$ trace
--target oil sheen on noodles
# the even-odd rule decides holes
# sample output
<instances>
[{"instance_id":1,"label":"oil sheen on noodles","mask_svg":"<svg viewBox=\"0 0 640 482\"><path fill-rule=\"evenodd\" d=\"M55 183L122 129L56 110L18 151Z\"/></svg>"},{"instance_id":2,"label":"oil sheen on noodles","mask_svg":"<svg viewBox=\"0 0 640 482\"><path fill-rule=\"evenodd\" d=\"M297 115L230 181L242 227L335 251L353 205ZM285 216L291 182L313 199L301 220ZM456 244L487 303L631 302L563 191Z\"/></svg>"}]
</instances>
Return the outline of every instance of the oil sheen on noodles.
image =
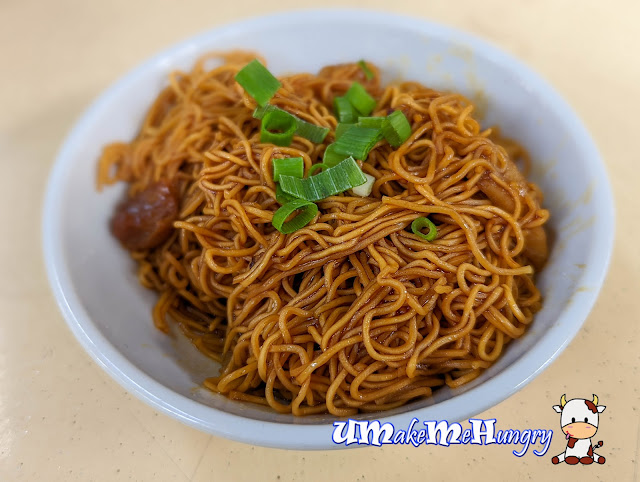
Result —
<instances>
[{"instance_id":1,"label":"oil sheen on noodles","mask_svg":"<svg viewBox=\"0 0 640 482\"><path fill-rule=\"evenodd\" d=\"M234 80L234 75L257 55L245 52L215 53L199 60L191 72L174 72L148 113L136 140L106 146L99 164L98 186L124 181L129 184L128 197L145 196L175 217L160 232L162 243L150 249L134 243L128 247L138 264L139 283L160 293L152 315L156 327L166 333L175 322L198 349L222 365L220 373L212 362L212 377L203 382L206 387L231 398L270 406L274 411L302 415L328 412L337 416L390 409L429 395L439 386L458 387L474 379L499 358L508 343L523 334L542 304L533 275L547 259L547 243L543 225L548 218L538 187L527 182L513 161L520 157L527 162L525 151L472 118L473 104L461 95L437 92L413 81L381 87L377 67L368 64L376 77L368 81L358 63L324 67L317 75L304 73L281 78L282 87L270 102L309 122L332 129L322 145L296 137L289 148L260 143L260 121L251 116L256 104ZM325 147L334 140L333 97L343 94L356 79L378 100L373 116L401 109L411 124L412 136L396 150L381 140L360 167L376 179L370 197L354 196L349 191L318 202L319 212L311 223L291 234L282 234L270 224L277 207L272 170L273 158L301 156L307 169L321 160ZM426 215L438 226L438 238L430 243L410 232L411 222Z\"/></svg>"}]
</instances>

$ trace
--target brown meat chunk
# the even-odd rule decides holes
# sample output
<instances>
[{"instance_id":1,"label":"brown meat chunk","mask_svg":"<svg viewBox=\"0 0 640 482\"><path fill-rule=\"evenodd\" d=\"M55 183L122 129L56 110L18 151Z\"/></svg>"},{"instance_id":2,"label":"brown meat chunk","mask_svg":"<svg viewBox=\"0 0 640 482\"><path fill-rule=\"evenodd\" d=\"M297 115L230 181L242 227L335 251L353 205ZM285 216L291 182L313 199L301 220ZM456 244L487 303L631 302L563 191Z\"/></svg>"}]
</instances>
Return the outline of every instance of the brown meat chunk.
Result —
<instances>
[{"instance_id":1,"label":"brown meat chunk","mask_svg":"<svg viewBox=\"0 0 640 482\"><path fill-rule=\"evenodd\" d=\"M157 246L166 240L171 233L173 224L178 215L178 201L175 191L169 183L161 181L150 185L146 189L127 199L117 206L115 213L111 221L111 230L114 236L129 250L136 250L149 249Z\"/></svg>"},{"instance_id":2,"label":"brown meat chunk","mask_svg":"<svg viewBox=\"0 0 640 482\"><path fill-rule=\"evenodd\" d=\"M489 172L485 172L480 178L477 183L477 185L480 189L489 199L494 205L507 212L514 213L515 205L512 195L494 180L491 177Z\"/></svg>"}]
</instances>

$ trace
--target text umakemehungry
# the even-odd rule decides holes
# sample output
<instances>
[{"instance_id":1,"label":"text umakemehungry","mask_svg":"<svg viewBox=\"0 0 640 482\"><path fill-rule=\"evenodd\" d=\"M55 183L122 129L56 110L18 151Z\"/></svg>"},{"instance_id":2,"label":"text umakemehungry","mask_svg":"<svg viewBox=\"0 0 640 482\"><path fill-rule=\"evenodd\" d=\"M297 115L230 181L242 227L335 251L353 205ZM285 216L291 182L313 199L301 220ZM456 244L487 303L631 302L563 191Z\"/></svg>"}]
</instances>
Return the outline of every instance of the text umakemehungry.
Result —
<instances>
[{"instance_id":1,"label":"text umakemehungry","mask_svg":"<svg viewBox=\"0 0 640 482\"><path fill-rule=\"evenodd\" d=\"M465 429L457 422L449 424L446 420L440 421L425 421L421 423L414 417L407 428L398 428L389 422L381 423L377 420L371 421L363 421L351 420L334 422L334 427L332 439L335 444L343 444L347 446L354 444L380 446L384 444L410 444L417 447L421 445L433 445L448 446L460 444L485 445L497 444L502 445L517 445L520 450L513 450L513 454L519 457L524 456L532 445L538 444L541 449L531 451L537 456L543 456L548 452L554 431L541 429L508 430L496 430L496 419L468 419L470 427Z\"/></svg>"}]
</instances>

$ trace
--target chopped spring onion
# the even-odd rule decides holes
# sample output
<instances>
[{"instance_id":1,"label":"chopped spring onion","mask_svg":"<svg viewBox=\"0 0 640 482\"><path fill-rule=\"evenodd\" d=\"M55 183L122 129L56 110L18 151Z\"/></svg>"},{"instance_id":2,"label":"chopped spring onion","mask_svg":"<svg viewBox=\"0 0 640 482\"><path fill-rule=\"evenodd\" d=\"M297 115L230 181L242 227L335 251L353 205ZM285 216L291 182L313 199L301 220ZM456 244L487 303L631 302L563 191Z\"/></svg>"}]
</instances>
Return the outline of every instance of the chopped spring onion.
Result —
<instances>
[{"instance_id":1,"label":"chopped spring onion","mask_svg":"<svg viewBox=\"0 0 640 482\"><path fill-rule=\"evenodd\" d=\"M272 220L272 225L279 231L284 234L289 234L295 232L309 223L315 216L318 211L317 205L311 202L300 199L294 199L280 207L274 214ZM300 211L298 215L288 221L286 220L296 211Z\"/></svg>"},{"instance_id":2,"label":"chopped spring onion","mask_svg":"<svg viewBox=\"0 0 640 482\"><path fill-rule=\"evenodd\" d=\"M267 112L262 119L260 142L265 143L271 143L280 146L289 146L295 133L297 126L294 116L284 111L279 110Z\"/></svg>"},{"instance_id":3,"label":"chopped spring onion","mask_svg":"<svg viewBox=\"0 0 640 482\"><path fill-rule=\"evenodd\" d=\"M329 167L324 163L318 163L313 165L312 165L308 171L308 177L312 176L315 171L319 169L325 170Z\"/></svg>"},{"instance_id":4,"label":"chopped spring onion","mask_svg":"<svg viewBox=\"0 0 640 482\"><path fill-rule=\"evenodd\" d=\"M404 143L411 135L411 126L402 111L397 110L387 116L384 124L382 127L382 131L389 144L394 147L398 147Z\"/></svg>"},{"instance_id":5,"label":"chopped spring onion","mask_svg":"<svg viewBox=\"0 0 640 482\"><path fill-rule=\"evenodd\" d=\"M363 116L368 116L374 109L376 105L376 101L366 90L359 82L353 82L351 86L344 96L355 109Z\"/></svg>"},{"instance_id":6,"label":"chopped spring onion","mask_svg":"<svg viewBox=\"0 0 640 482\"><path fill-rule=\"evenodd\" d=\"M294 197L289 195L283 191L279 184L276 187L276 200L279 204L283 205L295 199Z\"/></svg>"},{"instance_id":7,"label":"chopped spring onion","mask_svg":"<svg viewBox=\"0 0 640 482\"><path fill-rule=\"evenodd\" d=\"M330 129L325 127L318 126L303 120L294 115L286 112L296 119L297 127L295 134L299 136L307 139L315 143L319 143L323 142ZM257 107L254 111L253 118L262 119L267 112L278 111L287 112L276 106L269 104Z\"/></svg>"},{"instance_id":8,"label":"chopped spring onion","mask_svg":"<svg viewBox=\"0 0 640 482\"><path fill-rule=\"evenodd\" d=\"M381 129L386 119L385 117L359 117L357 123L338 123L335 129L335 136L336 140L340 138L347 130L354 126Z\"/></svg>"},{"instance_id":9,"label":"chopped spring onion","mask_svg":"<svg viewBox=\"0 0 640 482\"><path fill-rule=\"evenodd\" d=\"M364 73L366 79L368 80L372 80L375 76L371 69L369 68L364 60L359 60L358 65L362 70Z\"/></svg>"},{"instance_id":10,"label":"chopped spring onion","mask_svg":"<svg viewBox=\"0 0 640 482\"><path fill-rule=\"evenodd\" d=\"M436 239L437 235L437 228L431 220L426 217L419 217L412 222L411 227L412 232L418 236L430 242ZM422 230L426 227L430 228L427 234L422 233Z\"/></svg>"},{"instance_id":11,"label":"chopped spring onion","mask_svg":"<svg viewBox=\"0 0 640 482\"><path fill-rule=\"evenodd\" d=\"M334 151L339 154L347 156L352 156L357 159L365 160L371 150L378 141L382 139L382 134L380 129L371 128L355 125L345 131L335 143Z\"/></svg>"},{"instance_id":12,"label":"chopped spring onion","mask_svg":"<svg viewBox=\"0 0 640 482\"><path fill-rule=\"evenodd\" d=\"M273 111L282 110L284 110L278 107L271 104L265 104L267 105L255 107L256 108L253 113L253 117L257 119L262 119L266 113Z\"/></svg>"},{"instance_id":13,"label":"chopped spring onion","mask_svg":"<svg viewBox=\"0 0 640 482\"><path fill-rule=\"evenodd\" d=\"M357 125L364 127L368 127L381 129L386 119L385 117L359 117Z\"/></svg>"},{"instance_id":14,"label":"chopped spring onion","mask_svg":"<svg viewBox=\"0 0 640 482\"><path fill-rule=\"evenodd\" d=\"M287 175L302 178L304 174L304 162L302 157L295 157L293 158L273 159L273 180L277 182L279 179L280 175Z\"/></svg>"},{"instance_id":15,"label":"chopped spring onion","mask_svg":"<svg viewBox=\"0 0 640 482\"><path fill-rule=\"evenodd\" d=\"M336 140L340 138L344 133L347 130L353 126L354 126L354 124L348 123L344 123L340 122L342 123L338 123L335 129L335 136Z\"/></svg>"},{"instance_id":16,"label":"chopped spring onion","mask_svg":"<svg viewBox=\"0 0 640 482\"><path fill-rule=\"evenodd\" d=\"M323 164L328 167L332 167L336 165L350 156L347 154L342 154L336 151L336 143L331 143L326 149L324 153L323 160Z\"/></svg>"},{"instance_id":17,"label":"chopped spring onion","mask_svg":"<svg viewBox=\"0 0 640 482\"><path fill-rule=\"evenodd\" d=\"M255 58L244 67L236 74L235 79L256 102L261 106L265 106L281 86L281 83L269 72L270 71Z\"/></svg>"},{"instance_id":18,"label":"chopped spring onion","mask_svg":"<svg viewBox=\"0 0 640 482\"><path fill-rule=\"evenodd\" d=\"M327 169L317 175L303 179L284 175L280 177L280 185L284 192L297 198L309 201L317 201L364 184L367 180L360 168L351 156L333 167Z\"/></svg>"},{"instance_id":19,"label":"chopped spring onion","mask_svg":"<svg viewBox=\"0 0 640 482\"><path fill-rule=\"evenodd\" d=\"M375 177L365 173L364 176L366 177L367 181L363 184L352 189L353 194L362 197L366 197L370 195L372 191L373 185L375 181Z\"/></svg>"},{"instance_id":20,"label":"chopped spring onion","mask_svg":"<svg viewBox=\"0 0 640 482\"><path fill-rule=\"evenodd\" d=\"M357 123L338 123L335 129L335 136L336 140L340 138L348 129L354 126L381 129L386 119L385 117L359 117Z\"/></svg>"},{"instance_id":21,"label":"chopped spring onion","mask_svg":"<svg viewBox=\"0 0 640 482\"><path fill-rule=\"evenodd\" d=\"M355 123L358 117L358 113L355 108L351 103L345 96L339 97L334 97L334 108L336 117L340 123Z\"/></svg>"},{"instance_id":22,"label":"chopped spring onion","mask_svg":"<svg viewBox=\"0 0 640 482\"><path fill-rule=\"evenodd\" d=\"M326 127L322 127L305 121L296 117L298 126L296 132L298 136L305 138L314 143L322 143L324 140L330 129Z\"/></svg>"}]
</instances>

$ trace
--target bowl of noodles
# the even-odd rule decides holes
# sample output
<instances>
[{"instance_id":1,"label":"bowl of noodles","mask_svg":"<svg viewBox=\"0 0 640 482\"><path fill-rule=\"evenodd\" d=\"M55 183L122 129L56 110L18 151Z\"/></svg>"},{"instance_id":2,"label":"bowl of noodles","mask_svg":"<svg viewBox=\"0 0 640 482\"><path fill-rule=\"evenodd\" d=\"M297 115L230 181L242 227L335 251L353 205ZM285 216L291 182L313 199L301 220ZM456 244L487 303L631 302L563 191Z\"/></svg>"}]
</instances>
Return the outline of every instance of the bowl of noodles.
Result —
<instances>
[{"instance_id":1,"label":"bowl of noodles","mask_svg":"<svg viewBox=\"0 0 640 482\"><path fill-rule=\"evenodd\" d=\"M542 371L574 337L591 309L606 273L613 237L613 204L604 168L593 141L575 114L547 83L512 57L467 34L424 21L375 12L319 10L280 14L243 21L207 32L160 53L118 81L89 108L66 139L53 168L44 204L43 241L49 279L69 326L90 355L123 386L158 409L204 431L243 442L283 448L332 448L333 421L343 419L381 419L403 427L412 420L464 420L505 399Z\"/></svg>"}]
</instances>

